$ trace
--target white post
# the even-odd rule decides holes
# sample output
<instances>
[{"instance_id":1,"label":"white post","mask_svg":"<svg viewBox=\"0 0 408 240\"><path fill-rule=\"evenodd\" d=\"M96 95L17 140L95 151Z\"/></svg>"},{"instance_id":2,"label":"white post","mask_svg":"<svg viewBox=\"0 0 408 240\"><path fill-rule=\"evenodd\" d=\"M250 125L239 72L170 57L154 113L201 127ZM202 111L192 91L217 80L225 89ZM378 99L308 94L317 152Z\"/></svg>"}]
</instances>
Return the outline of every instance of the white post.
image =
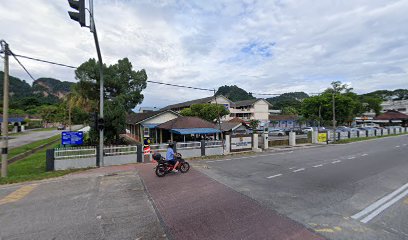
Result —
<instances>
[{"instance_id":1,"label":"white post","mask_svg":"<svg viewBox=\"0 0 408 240\"><path fill-rule=\"evenodd\" d=\"M264 132L263 135L263 143L264 141L263 149L266 150L269 148L268 132Z\"/></svg>"},{"instance_id":2,"label":"white post","mask_svg":"<svg viewBox=\"0 0 408 240\"><path fill-rule=\"evenodd\" d=\"M318 142L318 131L314 131L313 129L312 134L312 144L317 144Z\"/></svg>"},{"instance_id":3,"label":"white post","mask_svg":"<svg viewBox=\"0 0 408 240\"><path fill-rule=\"evenodd\" d=\"M259 134L255 133L253 135L253 148L252 146L253 151L258 151L260 150L258 146L258 135Z\"/></svg>"},{"instance_id":4,"label":"white post","mask_svg":"<svg viewBox=\"0 0 408 240\"><path fill-rule=\"evenodd\" d=\"M296 133L294 132L289 132L289 145L291 146L295 146L296 144Z\"/></svg>"},{"instance_id":5,"label":"white post","mask_svg":"<svg viewBox=\"0 0 408 240\"><path fill-rule=\"evenodd\" d=\"M225 137L225 148L224 150L225 154L229 154L230 152L230 143L231 139L229 138L232 137L228 134L226 134Z\"/></svg>"}]
</instances>

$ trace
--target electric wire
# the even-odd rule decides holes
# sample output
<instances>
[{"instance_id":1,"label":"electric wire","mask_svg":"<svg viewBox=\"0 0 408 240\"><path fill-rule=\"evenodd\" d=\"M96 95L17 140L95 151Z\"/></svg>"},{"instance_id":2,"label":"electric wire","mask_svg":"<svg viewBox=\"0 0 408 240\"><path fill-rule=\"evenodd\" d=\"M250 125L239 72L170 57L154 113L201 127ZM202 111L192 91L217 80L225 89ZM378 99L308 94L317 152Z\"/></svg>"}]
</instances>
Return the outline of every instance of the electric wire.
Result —
<instances>
[{"instance_id":1,"label":"electric wire","mask_svg":"<svg viewBox=\"0 0 408 240\"><path fill-rule=\"evenodd\" d=\"M18 63L30 77L33 81L36 81L29 71L27 69L19 60L15 54L10 50L9 51L9 52L15 59Z\"/></svg>"},{"instance_id":2,"label":"electric wire","mask_svg":"<svg viewBox=\"0 0 408 240\"><path fill-rule=\"evenodd\" d=\"M60 63L52 61L40 59L41 58L32 57L24 55L11 53L14 57L24 69L30 77L34 80L32 76L22 64L18 61L17 57L25 58L31 60L40 62L45 63L56 65L73 69L77 69L77 67L70 65ZM213 89L196 87L183 85L166 83L165 82L161 82L149 80L145 82L156 84L169 86L182 88L200 90L205 91L209 91L213 92L215 90ZM264 96L279 96L283 94L284 93L258 93L248 92L253 95ZM309 93L309 95L317 95L321 93L319 93Z\"/></svg>"}]
</instances>

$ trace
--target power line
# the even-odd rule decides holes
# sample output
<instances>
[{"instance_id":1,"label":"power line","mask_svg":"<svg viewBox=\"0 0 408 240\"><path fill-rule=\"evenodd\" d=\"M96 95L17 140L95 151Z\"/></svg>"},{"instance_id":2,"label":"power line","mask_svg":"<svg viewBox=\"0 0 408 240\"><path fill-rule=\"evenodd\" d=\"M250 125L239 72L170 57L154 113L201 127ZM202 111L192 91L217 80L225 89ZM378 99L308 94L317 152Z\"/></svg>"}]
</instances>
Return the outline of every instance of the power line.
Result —
<instances>
[{"instance_id":1,"label":"power line","mask_svg":"<svg viewBox=\"0 0 408 240\"><path fill-rule=\"evenodd\" d=\"M59 63L51 61L49 61L37 58L26 56L18 54L14 54L14 56L16 56L32 60L45 63L61 66L65 67L70 68L76 69L77 67L69 65Z\"/></svg>"},{"instance_id":2,"label":"power line","mask_svg":"<svg viewBox=\"0 0 408 240\"><path fill-rule=\"evenodd\" d=\"M15 54L10 50L9 51L9 52L15 59L19 64L25 71L30 77L33 81L36 81L34 78L26 68L19 60Z\"/></svg>"},{"instance_id":3,"label":"power line","mask_svg":"<svg viewBox=\"0 0 408 240\"><path fill-rule=\"evenodd\" d=\"M159 82L148 80L146 82L154 83L157 84L170 86L183 88L194 89L198 90L209 91L213 92L215 90L213 89L201 88L188 86L182 85L171 84L167 83Z\"/></svg>"}]
</instances>

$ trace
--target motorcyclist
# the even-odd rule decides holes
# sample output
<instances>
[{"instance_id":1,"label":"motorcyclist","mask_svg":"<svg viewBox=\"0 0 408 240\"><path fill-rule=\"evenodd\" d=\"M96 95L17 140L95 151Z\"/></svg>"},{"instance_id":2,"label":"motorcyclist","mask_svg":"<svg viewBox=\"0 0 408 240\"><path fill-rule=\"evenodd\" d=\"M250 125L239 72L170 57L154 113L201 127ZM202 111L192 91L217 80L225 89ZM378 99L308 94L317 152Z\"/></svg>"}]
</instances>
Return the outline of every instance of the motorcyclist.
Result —
<instances>
[{"instance_id":1,"label":"motorcyclist","mask_svg":"<svg viewBox=\"0 0 408 240\"><path fill-rule=\"evenodd\" d=\"M167 160L169 164L174 165L174 167L172 171L173 172L178 173L177 168L179 164L179 163L174 155L178 153L174 153L173 146L174 148L174 143L170 142L172 143L169 143L166 155L166 160Z\"/></svg>"}]
</instances>

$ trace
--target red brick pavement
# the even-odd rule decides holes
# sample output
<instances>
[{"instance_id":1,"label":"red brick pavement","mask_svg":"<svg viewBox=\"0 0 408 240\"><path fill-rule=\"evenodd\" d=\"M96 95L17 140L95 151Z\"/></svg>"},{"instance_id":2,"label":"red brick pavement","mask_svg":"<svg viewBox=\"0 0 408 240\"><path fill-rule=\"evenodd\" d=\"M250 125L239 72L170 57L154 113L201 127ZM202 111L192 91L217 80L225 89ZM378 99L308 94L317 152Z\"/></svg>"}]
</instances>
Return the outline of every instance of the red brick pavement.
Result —
<instances>
[{"instance_id":1,"label":"red brick pavement","mask_svg":"<svg viewBox=\"0 0 408 240\"><path fill-rule=\"evenodd\" d=\"M280 215L276 212L266 208L248 197L241 194L210 178L204 174L192 169L186 174L169 174L162 178L156 177L153 168L154 164L145 164L136 166L143 181L173 239L254 239L258 240L262 239L295 240L293 239L310 240L319 240L324 238L310 231L301 225L286 217Z\"/></svg>"}]
</instances>

